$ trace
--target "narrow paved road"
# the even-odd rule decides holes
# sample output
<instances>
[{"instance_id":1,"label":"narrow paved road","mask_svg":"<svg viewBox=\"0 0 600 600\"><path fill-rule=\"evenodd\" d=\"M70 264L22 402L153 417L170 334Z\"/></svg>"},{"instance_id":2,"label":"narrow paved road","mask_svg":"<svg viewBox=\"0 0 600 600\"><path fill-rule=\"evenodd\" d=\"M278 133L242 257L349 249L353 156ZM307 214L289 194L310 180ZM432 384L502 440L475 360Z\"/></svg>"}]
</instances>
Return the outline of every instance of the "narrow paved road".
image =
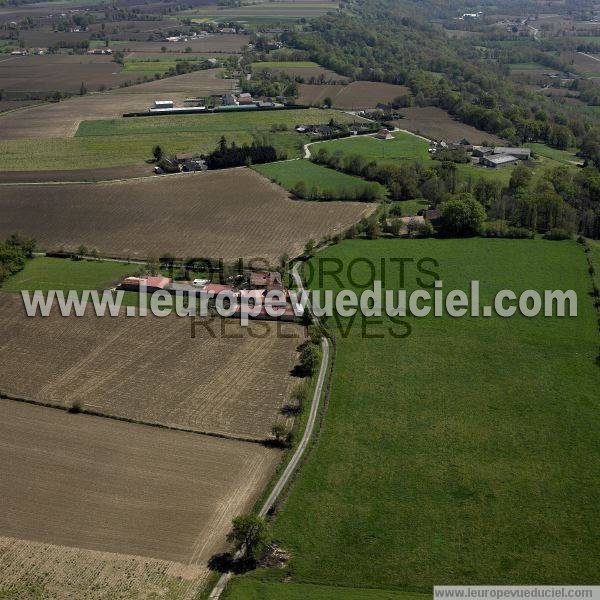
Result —
<instances>
[{"instance_id":1,"label":"narrow paved road","mask_svg":"<svg viewBox=\"0 0 600 600\"><path fill-rule=\"evenodd\" d=\"M326 337L322 337L322 360L315 388L307 424L301 440L288 464L259 512L259 516L264 517L272 507L298 466L312 435L318 414L321 396L327 371L329 356L329 343ZM231 573L227 572L221 576L209 596L209 600L218 600L231 578ZM296 263L291 271L300 295L304 289L301 277L298 271L298 267L300 263ZM312 312L310 303L307 308ZM235 557L239 558L240 552Z\"/></svg>"}]
</instances>

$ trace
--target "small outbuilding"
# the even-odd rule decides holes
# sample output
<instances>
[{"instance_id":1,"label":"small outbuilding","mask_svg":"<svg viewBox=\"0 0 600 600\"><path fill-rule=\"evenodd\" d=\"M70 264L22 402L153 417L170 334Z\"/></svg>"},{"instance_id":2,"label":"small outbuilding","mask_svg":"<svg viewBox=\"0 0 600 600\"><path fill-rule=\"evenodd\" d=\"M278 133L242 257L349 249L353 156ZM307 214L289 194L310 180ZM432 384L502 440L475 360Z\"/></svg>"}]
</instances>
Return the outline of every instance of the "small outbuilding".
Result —
<instances>
[{"instance_id":1,"label":"small outbuilding","mask_svg":"<svg viewBox=\"0 0 600 600\"><path fill-rule=\"evenodd\" d=\"M154 103L153 108L156 109L173 109L174 107L174 102L171 100L155 100Z\"/></svg>"},{"instance_id":2,"label":"small outbuilding","mask_svg":"<svg viewBox=\"0 0 600 600\"><path fill-rule=\"evenodd\" d=\"M531 156L531 149L523 147L496 147L493 151L493 155L509 155L515 157L520 160L528 160Z\"/></svg>"},{"instance_id":3,"label":"small outbuilding","mask_svg":"<svg viewBox=\"0 0 600 600\"><path fill-rule=\"evenodd\" d=\"M487 167L494 168L505 166L511 164L517 163L520 159L514 156L506 154L496 155L486 156L481 158L480 163L481 164Z\"/></svg>"},{"instance_id":4,"label":"small outbuilding","mask_svg":"<svg viewBox=\"0 0 600 600\"><path fill-rule=\"evenodd\" d=\"M485 156L487 156L493 153L494 149L492 147L482 146L474 146L472 152L473 157L481 158Z\"/></svg>"},{"instance_id":5,"label":"small outbuilding","mask_svg":"<svg viewBox=\"0 0 600 600\"><path fill-rule=\"evenodd\" d=\"M391 133L388 129L384 128L383 128L379 130L379 132L374 136L378 139L386 140L393 139L393 137Z\"/></svg>"}]
</instances>

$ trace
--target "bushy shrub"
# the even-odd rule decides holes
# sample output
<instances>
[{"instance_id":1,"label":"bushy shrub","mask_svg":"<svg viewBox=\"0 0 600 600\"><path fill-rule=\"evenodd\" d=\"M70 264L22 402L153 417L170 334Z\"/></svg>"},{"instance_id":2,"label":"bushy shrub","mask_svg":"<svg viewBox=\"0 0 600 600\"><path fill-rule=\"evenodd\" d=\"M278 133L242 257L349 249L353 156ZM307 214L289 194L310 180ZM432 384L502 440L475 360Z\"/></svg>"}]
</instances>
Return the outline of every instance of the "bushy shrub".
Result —
<instances>
[{"instance_id":1,"label":"bushy shrub","mask_svg":"<svg viewBox=\"0 0 600 600\"><path fill-rule=\"evenodd\" d=\"M543 235L544 239L556 241L567 240L572 238L572 234L566 230L558 228L555 228L548 231Z\"/></svg>"}]
</instances>

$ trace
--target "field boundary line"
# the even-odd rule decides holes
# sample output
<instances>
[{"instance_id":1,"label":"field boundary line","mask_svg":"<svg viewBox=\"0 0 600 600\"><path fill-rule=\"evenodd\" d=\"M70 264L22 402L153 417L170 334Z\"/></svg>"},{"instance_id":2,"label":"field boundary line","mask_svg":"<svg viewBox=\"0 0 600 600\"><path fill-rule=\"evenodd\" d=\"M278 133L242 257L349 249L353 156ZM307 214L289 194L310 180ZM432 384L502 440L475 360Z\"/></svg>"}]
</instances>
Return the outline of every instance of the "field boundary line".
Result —
<instances>
[{"instance_id":1,"label":"field boundary line","mask_svg":"<svg viewBox=\"0 0 600 600\"><path fill-rule=\"evenodd\" d=\"M65 406L58 404L19 396L0 391L0 400L4 400L12 402L19 402L70 413L86 415L138 425L150 427L223 439L263 445L267 445L273 441L266 438L255 438L223 433L199 430L156 422L115 415L94 410L87 409L83 407L74 412L69 406Z\"/></svg>"},{"instance_id":2,"label":"field boundary line","mask_svg":"<svg viewBox=\"0 0 600 600\"><path fill-rule=\"evenodd\" d=\"M323 336L321 340L322 358L309 415L303 435L290 460L257 515L264 518L273 506L299 465L311 439L319 411L322 392L325 378L329 369L329 352L330 346L327 337ZM209 595L207 600L218 600L226 587L233 573L229 571L222 574ZM300 294L304 289L302 279L298 272L298 266L302 263L297 262L292 269L292 273ZM309 300L306 306L312 314L312 307ZM241 549L233 558L241 558Z\"/></svg>"}]
</instances>

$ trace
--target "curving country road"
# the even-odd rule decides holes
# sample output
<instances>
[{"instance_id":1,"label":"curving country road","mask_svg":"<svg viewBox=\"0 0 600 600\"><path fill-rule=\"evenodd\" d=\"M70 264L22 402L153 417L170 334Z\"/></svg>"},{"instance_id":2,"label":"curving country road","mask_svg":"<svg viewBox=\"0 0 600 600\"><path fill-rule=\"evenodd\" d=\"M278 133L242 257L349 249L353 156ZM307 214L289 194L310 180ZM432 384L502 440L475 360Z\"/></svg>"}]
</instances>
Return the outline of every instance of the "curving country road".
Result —
<instances>
[{"instance_id":1,"label":"curving country road","mask_svg":"<svg viewBox=\"0 0 600 600\"><path fill-rule=\"evenodd\" d=\"M313 432L317 417L329 359L329 343L326 337L322 337L322 360L313 396L310 412L303 435L292 457L258 513L260 517L264 517L272 507L296 469L307 447ZM218 600L231 578L231 572L222 574L209 596L209 600ZM296 263L291 272L298 289L299 294L303 293L304 287L298 268L300 263ZM241 555L241 551L234 556L238 559ZM312 312L309 301L306 306Z\"/></svg>"}]
</instances>

